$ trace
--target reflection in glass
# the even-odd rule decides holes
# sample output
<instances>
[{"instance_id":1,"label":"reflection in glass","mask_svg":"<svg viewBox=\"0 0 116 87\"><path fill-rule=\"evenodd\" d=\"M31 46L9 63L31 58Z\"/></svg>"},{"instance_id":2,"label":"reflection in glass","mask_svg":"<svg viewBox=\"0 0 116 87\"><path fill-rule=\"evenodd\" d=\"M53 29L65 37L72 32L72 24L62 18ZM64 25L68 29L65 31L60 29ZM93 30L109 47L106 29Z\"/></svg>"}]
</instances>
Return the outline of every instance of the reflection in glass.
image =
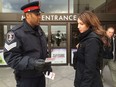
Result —
<instances>
[{"instance_id":1,"label":"reflection in glass","mask_svg":"<svg viewBox=\"0 0 116 87\"><path fill-rule=\"evenodd\" d=\"M12 12L17 12L17 13L21 12L20 8L25 4L29 3L28 2L28 0L2 0L2 6L1 4L2 8L2 12L4 13L9 12L7 13Z\"/></svg>"},{"instance_id":2,"label":"reflection in glass","mask_svg":"<svg viewBox=\"0 0 116 87\"><path fill-rule=\"evenodd\" d=\"M71 48L74 48L75 49L78 42L78 38L79 32L77 28L77 24L71 24L71 33L70 31L71 35Z\"/></svg>"},{"instance_id":3,"label":"reflection in glass","mask_svg":"<svg viewBox=\"0 0 116 87\"><path fill-rule=\"evenodd\" d=\"M116 3L115 5L116 1L116 0L103 0L105 2L103 3L98 7L94 10L95 12L100 13L116 13L116 8L115 10L116 6ZM102 1L102 0L101 0L101 1Z\"/></svg>"},{"instance_id":4,"label":"reflection in glass","mask_svg":"<svg viewBox=\"0 0 116 87\"><path fill-rule=\"evenodd\" d=\"M50 0L39 0L40 2L41 6L41 10L45 12L46 13L69 13L67 12L74 13L79 13L86 10L90 10L95 12L98 13L116 13L116 9L115 0L52 0L48 1ZM7 11L7 13L12 12L17 12L15 13L23 12L20 9L20 7L24 5L25 4L26 4L30 1L30 2L34 1L38 1L38 0L0 0L0 12L6 13ZM69 6L68 5L68 1L69 1ZM69 8L69 12L68 9L68 7Z\"/></svg>"},{"instance_id":5,"label":"reflection in glass","mask_svg":"<svg viewBox=\"0 0 116 87\"><path fill-rule=\"evenodd\" d=\"M74 13L74 0L70 0L70 9L69 13Z\"/></svg>"},{"instance_id":6,"label":"reflection in glass","mask_svg":"<svg viewBox=\"0 0 116 87\"><path fill-rule=\"evenodd\" d=\"M73 59L74 53L72 53L78 50L76 49L71 49L71 64L73 64Z\"/></svg>"},{"instance_id":7,"label":"reflection in glass","mask_svg":"<svg viewBox=\"0 0 116 87\"><path fill-rule=\"evenodd\" d=\"M68 13L68 0L39 0L41 5L41 10L45 12L46 13ZM32 1L38 1L36 0L29 0Z\"/></svg>"},{"instance_id":8,"label":"reflection in glass","mask_svg":"<svg viewBox=\"0 0 116 87\"><path fill-rule=\"evenodd\" d=\"M51 26L51 46L54 47L66 47L66 26L62 26L64 25L60 26Z\"/></svg>"},{"instance_id":9,"label":"reflection in glass","mask_svg":"<svg viewBox=\"0 0 116 87\"><path fill-rule=\"evenodd\" d=\"M4 40L4 28L3 30L4 26L5 25L0 25L0 49L3 48Z\"/></svg>"},{"instance_id":10,"label":"reflection in glass","mask_svg":"<svg viewBox=\"0 0 116 87\"><path fill-rule=\"evenodd\" d=\"M74 12L77 13L87 10L91 10L92 11L97 9L101 6L107 1L105 0L74 0L74 5L75 9L74 7Z\"/></svg>"},{"instance_id":11,"label":"reflection in glass","mask_svg":"<svg viewBox=\"0 0 116 87\"><path fill-rule=\"evenodd\" d=\"M8 25L3 25L3 38L2 36L3 40L5 40L6 35L8 31ZM1 41L0 40L0 42L1 42ZM4 44L4 41L3 42Z\"/></svg>"},{"instance_id":12,"label":"reflection in glass","mask_svg":"<svg viewBox=\"0 0 116 87\"><path fill-rule=\"evenodd\" d=\"M48 26L44 25L41 25L41 27L44 32L46 36L47 38L48 36Z\"/></svg>"},{"instance_id":13,"label":"reflection in glass","mask_svg":"<svg viewBox=\"0 0 116 87\"><path fill-rule=\"evenodd\" d=\"M115 0L74 0L74 13L79 13L83 11L88 10L93 11L97 13L116 13L116 11L115 7L116 9Z\"/></svg>"},{"instance_id":14,"label":"reflection in glass","mask_svg":"<svg viewBox=\"0 0 116 87\"><path fill-rule=\"evenodd\" d=\"M8 31L7 25L4 25L3 30L4 28L4 37Z\"/></svg>"},{"instance_id":15,"label":"reflection in glass","mask_svg":"<svg viewBox=\"0 0 116 87\"><path fill-rule=\"evenodd\" d=\"M40 25L46 36L47 41L48 43L48 26L44 25Z\"/></svg>"},{"instance_id":16,"label":"reflection in glass","mask_svg":"<svg viewBox=\"0 0 116 87\"><path fill-rule=\"evenodd\" d=\"M10 29L11 29L17 25L10 25Z\"/></svg>"}]
</instances>

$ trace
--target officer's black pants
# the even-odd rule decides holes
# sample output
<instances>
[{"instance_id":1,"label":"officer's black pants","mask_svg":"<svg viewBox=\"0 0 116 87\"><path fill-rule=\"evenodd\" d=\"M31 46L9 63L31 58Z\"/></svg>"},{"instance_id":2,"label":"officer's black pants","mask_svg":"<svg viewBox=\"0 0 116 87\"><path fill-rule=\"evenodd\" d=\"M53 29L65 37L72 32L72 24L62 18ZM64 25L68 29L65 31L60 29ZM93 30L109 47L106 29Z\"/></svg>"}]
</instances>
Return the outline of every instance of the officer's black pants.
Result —
<instances>
[{"instance_id":1,"label":"officer's black pants","mask_svg":"<svg viewBox=\"0 0 116 87\"><path fill-rule=\"evenodd\" d=\"M45 76L43 74L42 76L34 77L33 78L31 77L32 78L27 77L26 78L24 77L20 77L17 81L17 87L45 87Z\"/></svg>"}]
</instances>

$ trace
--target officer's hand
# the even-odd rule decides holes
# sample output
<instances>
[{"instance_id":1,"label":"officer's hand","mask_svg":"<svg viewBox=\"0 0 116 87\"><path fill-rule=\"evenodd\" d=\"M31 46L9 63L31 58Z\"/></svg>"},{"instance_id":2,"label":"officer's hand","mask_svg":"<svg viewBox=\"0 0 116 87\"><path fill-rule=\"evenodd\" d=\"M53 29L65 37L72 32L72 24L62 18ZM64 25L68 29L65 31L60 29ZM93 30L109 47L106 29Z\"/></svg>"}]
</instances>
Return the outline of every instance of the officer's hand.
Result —
<instances>
[{"instance_id":1,"label":"officer's hand","mask_svg":"<svg viewBox=\"0 0 116 87\"><path fill-rule=\"evenodd\" d=\"M44 71L45 75L47 71L49 76L50 72L52 72L51 62L46 62L44 66Z\"/></svg>"},{"instance_id":2,"label":"officer's hand","mask_svg":"<svg viewBox=\"0 0 116 87\"><path fill-rule=\"evenodd\" d=\"M34 65L36 70L38 70L38 72L43 72L44 70L45 61L42 59L37 59L36 58L35 63Z\"/></svg>"}]
</instances>

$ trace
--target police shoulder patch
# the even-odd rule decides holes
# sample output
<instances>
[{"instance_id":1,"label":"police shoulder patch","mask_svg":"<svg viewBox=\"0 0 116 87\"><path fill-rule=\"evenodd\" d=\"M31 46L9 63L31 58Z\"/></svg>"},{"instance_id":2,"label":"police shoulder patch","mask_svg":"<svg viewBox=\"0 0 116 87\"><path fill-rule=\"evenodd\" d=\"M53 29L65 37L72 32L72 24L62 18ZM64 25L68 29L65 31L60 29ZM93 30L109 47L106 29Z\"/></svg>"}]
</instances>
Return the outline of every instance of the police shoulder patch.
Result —
<instances>
[{"instance_id":1,"label":"police shoulder patch","mask_svg":"<svg viewBox=\"0 0 116 87\"><path fill-rule=\"evenodd\" d=\"M15 34L11 31L12 32L8 32L6 38L6 39L8 43L12 42L15 38Z\"/></svg>"}]
</instances>

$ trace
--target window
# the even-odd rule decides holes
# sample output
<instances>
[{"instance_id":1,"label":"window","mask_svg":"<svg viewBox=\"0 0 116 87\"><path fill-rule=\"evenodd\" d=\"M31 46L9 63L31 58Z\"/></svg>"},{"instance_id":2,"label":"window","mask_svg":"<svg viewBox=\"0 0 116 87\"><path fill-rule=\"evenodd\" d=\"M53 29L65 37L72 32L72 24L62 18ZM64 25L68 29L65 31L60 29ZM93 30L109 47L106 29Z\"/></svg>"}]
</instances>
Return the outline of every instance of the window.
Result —
<instances>
[{"instance_id":1,"label":"window","mask_svg":"<svg viewBox=\"0 0 116 87\"><path fill-rule=\"evenodd\" d=\"M88 10L93 11L97 13L116 13L116 11L115 7L116 9L115 0L74 0L74 13L79 13L83 11Z\"/></svg>"},{"instance_id":2,"label":"window","mask_svg":"<svg viewBox=\"0 0 116 87\"><path fill-rule=\"evenodd\" d=\"M13 12L16 13L20 13L21 12L20 8L25 4L28 3L28 0L1 0L3 1L0 0L2 3L1 2L1 7L0 8L2 8L1 11L3 13L9 13Z\"/></svg>"},{"instance_id":3,"label":"window","mask_svg":"<svg viewBox=\"0 0 116 87\"><path fill-rule=\"evenodd\" d=\"M68 13L68 0L39 0L41 5L41 10L46 13ZM29 0L32 1L38 1L36 0Z\"/></svg>"}]
</instances>

